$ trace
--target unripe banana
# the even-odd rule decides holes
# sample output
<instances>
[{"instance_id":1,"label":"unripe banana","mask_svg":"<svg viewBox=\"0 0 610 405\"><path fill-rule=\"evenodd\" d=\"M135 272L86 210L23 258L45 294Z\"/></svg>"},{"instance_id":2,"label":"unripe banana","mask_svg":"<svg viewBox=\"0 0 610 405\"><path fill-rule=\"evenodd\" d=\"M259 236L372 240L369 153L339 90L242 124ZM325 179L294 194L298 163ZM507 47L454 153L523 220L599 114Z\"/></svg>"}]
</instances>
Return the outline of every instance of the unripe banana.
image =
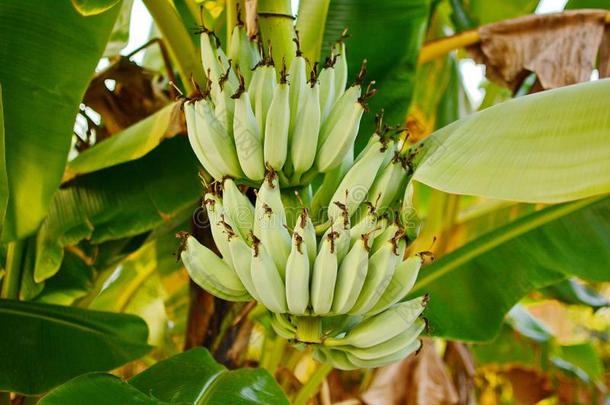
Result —
<instances>
[{"instance_id":1,"label":"unripe banana","mask_svg":"<svg viewBox=\"0 0 610 405\"><path fill-rule=\"evenodd\" d=\"M417 215L413 201L414 188L412 180L406 186L402 202L401 213L401 220L404 225L407 238L411 241L416 239L419 234L421 222Z\"/></svg>"},{"instance_id":2,"label":"unripe banana","mask_svg":"<svg viewBox=\"0 0 610 405\"><path fill-rule=\"evenodd\" d=\"M401 262L396 268L391 280L379 301L375 305L366 315L374 315L383 311L402 299L410 292L415 283L423 261L420 255L415 255Z\"/></svg>"},{"instance_id":3,"label":"unripe banana","mask_svg":"<svg viewBox=\"0 0 610 405\"><path fill-rule=\"evenodd\" d=\"M314 263L310 296L314 314L323 315L329 313L332 307L335 286L337 275L337 250L335 244L335 240L338 235L334 231L324 238L320 247L319 252Z\"/></svg>"},{"instance_id":4,"label":"unripe banana","mask_svg":"<svg viewBox=\"0 0 610 405\"><path fill-rule=\"evenodd\" d=\"M286 320L282 314L278 313L272 313L269 317L270 323L272 327L276 334L285 339L290 340L295 339L296 329Z\"/></svg>"},{"instance_id":5,"label":"unripe banana","mask_svg":"<svg viewBox=\"0 0 610 405\"><path fill-rule=\"evenodd\" d=\"M376 201L376 208L381 214L395 202L400 191L403 190L409 180L407 167L403 159L397 153L389 164L382 168L369 191L368 198L369 201Z\"/></svg>"},{"instance_id":6,"label":"unripe banana","mask_svg":"<svg viewBox=\"0 0 610 405\"><path fill-rule=\"evenodd\" d=\"M335 53L336 55L334 69L335 67L335 98L337 99L344 93L347 82L348 72L346 49L344 37L335 44Z\"/></svg>"},{"instance_id":7,"label":"unripe banana","mask_svg":"<svg viewBox=\"0 0 610 405\"><path fill-rule=\"evenodd\" d=\"M281 194L278 180L277 173L271 170L267 173L263 182L258 192L255 205L255 215L253 231L254 235L260 238L260 222L268 211L269 207L271 210L280 222L278 225L284 227L287 225L286 219L286 215L281 198Z\"/></svg>"},{"instance_id":8,"label":"unripe banana","mask_svg":"<svg viewBox=\"0 0 610 405\"><path fill-rule=\"evenodd\" d=\"M266 136L265 132L267 115L274 95L274 90L276 86L276 73L273 65L265 64L256 69L253 75L256 75L258 70L260 70L261 77L258 82L256 89L253 89L255 102L253 103L255 115L263 141Z\"/></svg>"},{"instance_id":9,"label":"unripe banana","mask_svg":"<svg viewBox=\"0 0 610 405\"><path fill-rule=\"evenodd\" d=\"M238 23L234 28L232 33L229 53L229 57L235 66L239 67L240 72L244 76L246 83L249 83L252 75L252 69L260 60L260 54L258 51L257 43L249 38L243 24Z\"/></svg>"},{"instance_id":10,"label":"unripe banana","mask_svg":"<svg viewBox=\"0 0 610 405\"><path fill-rule=\"evenodd\" d=\"M205 170L213 177L217 179L221 178L224 175L216 169L216 168L207 157L199 141L200 138L198 134L196 114L195 110L194 103L189 101L184 104L184 108L188 139L192 149Z\"/></svg>"},{"instance_id":11,"label":"unripe banana","mask_svg":"<svg viewBox=\"0 0 610 405\"><path fill-rule=\"evenodd\" d=\"M288 310L293 314L303 315L307 313L307 308L309 304L309 295L310 267L307 249L304 239L295 231L292 238L292 246L291 251L286 263L286 295Z\"/></svg>"},{"instance_id":12,"label":"unripe banana","mask_svg":"<svg viewBox=\"0 0 610 405\"><path fill-rule=\"evenodd\" d=\"M285 275L286 265L291 249L291 236L282 221L269 206L263 205L264 214L258 220L259 224L258 228L260 233L260 238L264 245L269 247L273 251L272 258L283 280Z\"/></svg>"},{"instance_id":13,"label":"unripe banana","mask_svg":"<svg viewBox=\"0 0 610 405\"><path fill-rule=\"evenodd\" d=\"M214 104L214 114L225 130L230 137L233 136L234 102L232 96L237 89L229 83L228 78L231 68L229 67L225 74L220 78L218 82L211 82L211 97Z\"/></svg>"},{"instance_id":14,"label":"unripe banana","mask_svg":"<svg viewBox=\"0 0 610 405\"><path fill-rule=\"evenodd\" d=\"M313 165L317 150L318 135L321 121L319 101L319 86L314 76L301 93L301 105L296 117L296 121L292 132L290 144L290 156L294 172L293 179L298 181L303 173L309 170Z\"/></svg>"},{"instance_id":15,"label":"unripe banana","mask_svg":"<svg viewBox=\"0 0 610 405\"><path fill-rule=\"evenodd\" d=\"M287 311L285 288L284 283L273 260L266 247L254 236L251 264L251 276L258 300L271 312L279 313L283 313Z\"/></svg>"},{"instance_id":16,"label":"unripe banana","mask_svg":"<svg viewBox=\"0 0 610 405\"><path fill-rule=\"evenodd\" d=\"M327 66L322 69L319 76L320 88L320 110L321 122L325 121L329 115L332 108L335 102L335 70L332 64L334 63L334 59L330 59L327 63Z\"/></svg>"},{"instance_id":17,"label":"unripe banana","mask_svg":"<svg viewBox=\"0 0 610 405\"><path fill-rule=\"evenodd\" d=\"M291 140L297 120L297 115L302 107L306 106L304 96L304 92L307 85L306 60L299 52L297 55L292 61L288 73L290 100L289 106L290 110L290 127L289 131Z\"/></svg>"},{"instance_id":18,"label":"unripe banana","mask_svg":"<svg viewBox=\"0 0 610 405\"><path fill-rule=\"evenodd\" d=\"M362 216L360 218L356 217L353 225L350 229L350 237L352 246L357 240L358 242L363 235L367 235L377 228L378 221L378 217L375 208L373 204L369 202L364 202L364 206L366 207L366 214L359 214ZM356 211L360 213L363 211L362 210Z\"/></svg>"},{"instance_id":19,"label":"unripe banana","mask_svg":"<svg viewBox=\"0 0 610 405\"><path fill-rule=\"evenodd\" d=\"M383 246L397 234L401 229L400 225L396 222L392 222L388 225L386 221L385 224L387 225L381 225L376 233L372 235L371 253L374 254Z\"/></svg>"},{"instance_id":20,"label":"unripe banana","mask_svg":"<svg viewBox=\"0 0 610 405\"><path fill-rule=\"evenodd\" d=\"M251 249L245 241L235 234L229 235L229 245L230 251L234 265L235 272L248 292L254 299L258 300L251 274L251 262L252 256Z\"/></svg>"},{"instance_id":21,"label":"unripe banana","mask_svg":"<svg viewBox=\"0 0 610 405\"><path fill-rule=\"evenodd\" d=\"M343 314L350 311L358 298L366 278L368 267L369 254L368 239L367 235L362 235L359 240L355 242L345 257L341 262L338 272L335 292L333 301L332 312L338 314Z\"/></svg>"},{"instance_id":22,"label":"unripe banana","mask_svg":"<svg viewBox=\"0 0 610 405\"><path fill-rule=\"evenodd\" d=\"M254 220L254 207L248 198L239 189L235 183L231 178L225 178L223 184L223 205L225 213L230 219L230 223L236 227L240 237L245 240L247 239L252 229Z\"/></svg>"},{"instance_id":23,"label":"unripe banana","mask_svg":"<svg viewBox=\"0 0 610 405\"><path fill-rule=\"evenodd\" d=\"M222 72L227 75L226 79L230 84L232 91L235 91L239 85L239 82L236 73L231 68L230 70L231 63L225 54L222 48L219 46L217 49L217 56L220 64L222 68Z\"/></svg>"},{"instance_id":24,"label":"unripe banana","mask_svg":"<svg viewBox=\"0 0 610 405\"><path fill-rule=\"evenodd\" d=\"M340 263L348 252L351 244L350 231L350 215L344 204L336 200L332 205L340 207L340 211L335 217L331 218L332 224L323 236L323 239L327 237L331 233L336 233L335 244L337 252L337 261Z\"/></svg>"},{"instance_id":25,"label":"unripe banana","mask_svg":"<svg viewBox=\"0 0 610 405\"><path fill-rule=\"evenodd\" d=\"M228 263L231 268L234 268L232 257L229 246L228 239L230 232L228 232L228 227L232 228L231 219L225 213L222 200L212 193L206 193L204 197L204 203L207 213L211 231L216 246L221 254L223 259Z\"/></svg>"},{"instance_id":26,"label":"unripe banana","mask_svg":"<svg viewBox=\"0 0 610 405\"><path fill-rule=\"evenodd\" d=\"M314 263L317 253L317 242L315 228L311 219L309 215L309 211L305 208L303 208L298 218L294 228L293 233L297 233L302 236L304 243L306 247L309 261L310 265Z\"/></svg>"},{"instance_id":27,"label":"unripe banana","mask_svg":"<svg viewBox=\"0 0 610 405\"><path fill-rule=\"evenodd\" d=\"M410 355L410 354L418 351L422 344L421 340L415 340L405 347L389 355L370 360L362 359L349 352L347 353L347 359L353 364L361 368L365 368L380 367L394 363L403 359Z\"/></svg>"},{"instance_id":28,"label":"unripe banana","mask_svg":"<svg viewBox=\"0 0 610 405\"><path fill-rule=\"evenodd\" d=\"M227 175L236 178L243 178L244 174L241 170L237 156L233 139L227 132L223 125L219 122L215 116L210 102L205 99L195 101L195 105L197 128L197 135L199 139L199 143L212 164L223 176Z\"/></svg>"},{"instance_id":29,"label":"unripe banana","mask_svg":"<svg viewBox=\"0 0 610 405\"><path fill-rule=\"evenodd\" d=\"M361 348L352 346L337 346L336 349L349 353L362 360L374 360L382 358L403 350L414 342L426 327L426 323L423 319L418 318L405 331L390 339L384 342L374 346L365 348Z\"/></svg>"},{"instance_id":30,"label":"unripe banana","mask_svg":"<svg viewBox=\"0 0 610 405\"><path fill-rule=\"evenodd\" d=\"M342 180L331 199L331 203L338 201L345 202L347 194L346 206L349 213L351 214L355 213L359 206L365 199L370 188L374 181L384 157L385 151L384 145L379 141L377 144L369 149L364 157L355 163ZM329 218L334 218L341 214L339 205L331 204L328 209Z\"/></svg>"},{"instance_id":31,"label":"unripe banana","mask_svg":"<svg viewBox=\"0 0 610 405\"><path fill-rule=\"evenodd\" d=\"M312 215L317 218L321 218L321 211L327 208L339 184L347 171L351 168L353 161L353 147L345 156L341 164L336 168L324 174L322 182L316 191L311 202L311 209Z\"/></svg>"},{"instance_id":32,"label":"unripe banana","mask_svg":"<svg viewBox=\"0 0 610 405\"><path fill-rule=\"evenodd\" d=\"M326 141L332 132L340 130L340 124L355 103L357 103L361 95L361 84L356 84L349 87L340 98L336 102L326 120L322 121L319 137L318 145Z\"/></svg>"},{"instance_id":33,"label":"unripe banana","mask_svg":"<svg viewBox=\"0 0 610 405\"><path fill-rule=\"evenodd\" d=\"M251 105L248 93L244 91L244 84L242 79L241 86L237 93L232 96L235 100L233 128L236 149L240 166L247 177L252 180L263 180L265 173L262 139Z\"/></svg>"},{"instance_id":34,"label":"unripe banana","mask_svg":"<svg viewBox=\"0 0 610 405\"><path fill-rule=\"evenodd\" d=\"M207 74L210 81L217 82L225 70L222 66L218 58L219 40L213 32L206 30L202 30L200 37L201 58L204 70Z\"/></svg>"},{"instance_id":35,"label":"unripe banana","mask_svg":"<svg viewBox=\"0 0 610 405\"><path fill-rule=\"evenodd\" d=\"M286 162L288 147L288 138L290 122L290 90L286 78L286 72L284 67L281 74L280 82L275 88L273 94L273 98L269 107L265 124L264 147L264 154L265 164L270 167L279 172Z\"/></svg>"},{"instance_id":36,"label":"unripe banana","mask_svg":"<svg viewBox=\"0 0 610 405\"><path fill-rule=\"evenodd\" d=\"M251 78L249 84L247 88L248 92L248 95L250 99L250 103L254 111L256 106L256 98L258 94L259 89L262 80L265 75L265 71L263 69L264 64L265 63L261 62L257 64L252 72ZM262 132L259 126L259 132L261 135L262 140ZM258 126L258 120L257 123Z\"/></svg>"},{"instance_id":37,"label":"unripe banana","mask_svg":"<svg viewBox=\"0 0 610 405\"><path fill-rule=\"evenodd\" d=\"M356 302L350 312L353 314L363 314L368 312L379 300L391 280L397 264L401 258L398 251L398 243L399 241L398 236L389 240L376 252L370 258L368 270L364 285Z\"/></svg>"},{"instance_id":38,"label":"unripe banana","mask_svg":"<svg viewBox=\"0 0 610 405\"><path fill-rule=\"evenodd\" d=\"M329 349L321 346L317 346L314 350L313 359L319 362L331 364L335 368L342 370L354 370L360 368L360 367L353 364L347 357L346 353L342 351Z\"/></svg>"},{"instance_id":39,"label":"unripe banana","mask_svg":"<svg viewBox=\"0 0 610 405\"><path fill-rule=\"evenodd\" d=\"M225 261L220 258L208 248L202 245L193 237L189 236L186 241L185 246L180 255L181 258L192 280L207 291L212 294L220 298L230 301L248 301L252 299L236 274Z\"/></svg>"},{"instance_id":40,"label":"unripe banana","mask_svg":"<svg viewBox=\"0 0 610 405\"><path fill-rule=\"evenodd\" d=\"M417 318L424 311L427 300L427 296L423 296L408 301L395 304L383 312L368 318L356 326L343 337L339 338L327 338L323 343L328 346L334 346L351 345L356 347L365 348L374 346L384 342L404 332Z\"/></svg>"}]
</instances>

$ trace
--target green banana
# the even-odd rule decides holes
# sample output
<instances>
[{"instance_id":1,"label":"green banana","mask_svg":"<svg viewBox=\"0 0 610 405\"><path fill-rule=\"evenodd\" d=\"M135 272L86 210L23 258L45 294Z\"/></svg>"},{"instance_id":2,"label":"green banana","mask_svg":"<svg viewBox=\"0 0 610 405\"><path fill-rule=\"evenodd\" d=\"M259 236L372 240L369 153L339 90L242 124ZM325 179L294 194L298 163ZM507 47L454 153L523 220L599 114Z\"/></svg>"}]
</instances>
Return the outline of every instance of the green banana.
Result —
<instances>
[{"instance_id":1,"label":"green banana","mask_svg":"<svg viewBox=\"0 0 610 405\"><path fill-rule=\"evenodd\" d=\"M335 50L336 58L334 67L335 69L335 98L337 99L344 93L347 82L348 72L347 57L346 52L346 48L344 40L347 34L347 30L345 30L342 35L342 37L335 45Z\"/></svg>"},{"instance_id":2,"label":"green banana","mask_svg":"<svg viewBox=\"0 0 610 405\"><path fill-rule=\"evenodd\" d=\"M320 89L319 95L320 101L320 112L321 122L325 121L329 115L335 101L335 79L334 58L332 55L327 61L326 66L321 71L319 75Z\"/></svg>"},{"instance_id":3,"label":"green banana","mask_svg":"<svg viewBox=\"0 0 610 405\"><path fill-rule=\"evenodd\" d=\"M283 280L285 276L286 263L290 254L291 248L291 236L282 221L269 205L263 205L264 212L262 216L255 219L259 224L258 229L260 233L260 238L265 246L273 250L272 258Z\"/></svg>"},{"instance_id":4,"label":"green banana","mask_svg":"<svg viewBox=\"0 0 610 405\"><path fill-rule=\"evenodd\" d=\"M339 99L335 103L326 120L322 121L319 138L319 144L325 142L332 133L340 130L340 125L346 115L355 103L357 103L362 95L361 85L357 81L355 84L349 87Z\"/></svg>"},{"instance_id":5,"label":"green banana","mask_svg":"<svg viewBox=\"0 0 610 405\"><path fill-rule=\"evenodd\" d=\"M199 143L212 164L223 176L227 175L236 178L243 178L244 176L238 161L237 154L233 140L229 135L221 122L216 119L210 102L206 99L202 99L195 102L197 129L196 133L198 137Z\"/></svg>"},{"instance_id":6,"label":"green banana","mask_svg":"<svg viewBox=\"0 0 610 405\"><path fill-rule=\"evenodd\" d=\"M288 145L288 138L290 122L290 89L287 82L286 70L285 65L281 72L280 83L275 87L272 100L269 107L265 123L264 148L264 153L265 165L270 167L279 172L283 167L287 157Z\"/></svg>"},{"instance_id":7,"label":"green banana","mask_svg":"<svg viewBox=\"0 0 610 405\"><path fill-rule=\"evenodd\" d=\"M350 311L351 314L363 314L369 311L379 300L392 278L396 265L400 259L397 250L398 239L392 238L385 243L377 252L373 253L370 259L367 275L364 285L356 302Z\"/></svg>"},{"instance_id":8,"label":"green banana","mask_svg":"<svg viewBox=\"0 0 610 405\"><path fill-rule=\"evenodd\" d=\"M326 338L323 343L328 346L340 346L349 345L362 348L372 347L388 340L405 331L419 316L425 308L427 300L427 296L422 296L408 301L395 304L385 311L366 319L357 325L344 336L337 338Z\"/></svg>"},{"instance_id":9,"label":"green banana","mask_svg":"<svg viewBox=\"0 0 610 405\"><path fill-rule=\"evenodd\" d=\"M382 312L402 299L410 292L415 283L423 261L420 255L415 255L401 262L396 268L391 280L382 296L372 309L367 312L367 315L373 315Z\"/></svg>"},{"instance_id":10,"label":"green banana","mask_svg":"<svg viewBox=\"0 0 610 405\"><path fill-rule=\"evenodd\" d=\"M341 164L336 168L324 174L322 182L313 196L311 204L311 209L312 215L316 218L320 218L321 211L327 208L339 184L348 170L352 166L353 160L353 146L345 156Z\"/></svg>"},{"instance_id":11,"label":"green banana","mask_svg":"<svg viewBox=\"0 0 610 405\"><path fill-rule=\"evenodd\" d=\"M378 142L367 151L366 155L356 162L348 171L331 198L331 202L339 201L343 202L347 199L346 203L347 211L352 214L356 212L362 202L365 201L367 194L374 181L385 154L385 146L380 142ZM328 215L331 219L341 215L341 208L335 204L331 204L328 209Z\"/></svg>"},{"instance_id":12,"label":"green banana","mask_svg":"<svg viewBox=\"0 0 610 405\"><path fill-rule=\"evenodd\" d=\"M362 348L351 346L336 346L335 348L338 350L344 351L362 360L376 360L393 354L404 349L413 343L426 327L426 322L422 319L416 319L405 331L386 341L372 347Z\"/></svg>"},{"instance_id":13,"label":"green banana","mask_svg":"<svg viewBox=\"0 0 610 405\"><path fill-rule=\"evenodd\" d=\"M293 314L302 315L306 314L309 303L309 293L310 267L306 243L302 237L295 231L292 237L292 246L291 251L286 263L286 272L285 276L286 290L286 295L288 310Z\"/></svg>"},{"instance_id":14,"label":"green banana","mask_svg":"<svg viewBox=\"0 0 610 405\"><path fill-rule=\"evenodd\" d=\"M289 89L290 97L289 107L290 111L290 118L289 139L292 139L292 135L297 124L297 114L301 109L302 107L306 106L304 96L305 89L307 84L306 61L297 47L297 56L292 60L288 74L288 79L290 83Z\"/></svg>"},{"instance_id":15,"label":"green banana","mask_svg":"<svg viewBox=\"0 0 610 405\"><path fill-rule=\"evenodd\" d=\"M414 188L413 183L411 180L406 186L402 202L401 210L400 214L401 220L404 225L407 238L411 241L415 240L418 237L421 225L421 222L417 215L413 202Z\"/></svg>"},{"instance_id":16,"label":"green banana","mask_svg":"<svg viewBox=\"0 0 610 405\"><path fill-rule=\"evenodd\" d=\"M296 335L296 330L293 325L289 324L291 323L285 319L283 314L277 313L271 313L269 317L270 323L272 327L276 334L285 339L290 340L295 339Z\"/></svg>"},{"instance_id":17,"label":"green banana","mask_svg":"<svg viewBox=\"0 0 610 405\"><path fill-rule=\"evenodd\" d=\"M356 241L358 241L363 235L367 235L375 230L378 225L378 217L374 206L372 203L365 201L363 206L366 206L366 214L359 214L362 216L360 218L356 217L353 225L350 229L350 237L352 246ZM357 213L362 212L360 209Z\"/></svg>"},{"instance_id":18,"label":"green banana","mask_svg":"<svg viewBox=\"0 0 610 405\"><path fill-rule=\"evenodd\" d=\"M335 217L329 218L332 222L329 228L323 236L323 239L327 237L331 233L335 233L336 237L334 242L337 252L337 261L340 263L348 252L351 244L350 231L350 216L344 204L336 200L332 205L340 207L340 211Z\"/></svg>"},{"instance_id":19,"label":"green banana","mask_svg":"<svg viewBox=\"0 0 610 405\"><path fill-rule=\"evenodd\" d=\"M252 299L238 277L225 261L220 258L213 252L205 246L200 244L194 237L188 236L185 244L185 248L181 252L180 256L192 280L207 291L212 294L220 298L230 301L248 301Z\"/></svg>"},{"instance_id":20,"label":"green banana","mask_svg":"<svg viewBox=\"0 0 610 405\"><path fill-rule=\"evenodd\" d=\"M309 261L310 265L314 263L317 253L317 242L315 228L311 219L307 208L303 208L298 218L294 228L293 233L297 233L302 236L304 243L306 247Z\"/></svg>"},{"instance_id":21,"label":"green banana","mask_svg":"<svg viewBox=\"0 0 610 405\"><path fill-rule=\"evenodd\" d=\"M383 224L378 231L380 233L372 235L371 253L373 254L375 253L390 240L402 229L400 225L396 222L392 222L387 226L387 219L384 226Z\"/></svg>"},{"instance_id":22,"label":"green banana","mask_svg":"<svg viewBox=\"0 0 610 405\"><path fill-rule=\"evenodd\" d=\"M256 294L260 302L269 310L276 313L283 313L287 311L286 296L284 283L276 266L273 259L264 245L253 235L253 243L251 265L251 276Z\"/></svg>"},{"instance_id":23,"label":"green banana","mask_svg":"<svg viewBox=\"0 0 610 405\"><path fill-rule=\"evenodd\" d=\"M312 167L315 160L317 143L321 120L319 102L319 86L315 76L315 72L312 72L312 78L301 92L301 103L291 135L290 146L290 160L294 170L293 179L298 181L303 173L307 171Z\"/></svg>"},{"instance_id":24,"label":"green banana","mask_svg":"<svg viewBox=\"0 0 610 405\"><path fill-rule=\"evenodd\" d=\"M235 272L248 292L255 300L259 300L254 285L251 274L251 262L252 256L251 249L245 241L234 233L229 236L228 244L234 266Z\"/></svg>"},{"instance_id":25,"label":"green banana","mask_svg":"<svg viewBox=\"0 0 610 405\"><path fill-rule=\"evenodd\" d=\"M255 116L257 120L258 125L263 141L266 136L265 132L267 115L274 96L274 90L276 86L276 73L273 65L267 63L256 69L253 75L256 75L258 70L260 70L261 77L257 84L257 88L250 91L254 93L254 104L253 102Z\"/></svg>"},{"instance_id":26,"label":"green banana","mask_svg":"<svg viewBox=\"0 0 610 405\"><path fill-rule=\"evenodd\" d=\"M382 214L387 208L392 206L401 190L406 186L408 180L408 172L407 167L403 159L397 153L392 159L389 164L382 168L369 191L368 196L368 201L376 201L376 209Z\"/></svg>"},{"instance_id":27,"label":"green banana","mask_svg":"<svg viewBox=\"0 0 610 405\"><path fill-rule=\"evenodd\" d=\"M257 181L264 179L265 171L263 153L262 138L258 126L250 101L248 93L244 91L245 86L243 77L240 77L240 86L238 90L232 97L234 100L234 111L233 130L237 154L240 165L244 173L249 179Z\"/></svg>"},{"instance_id":28,"label":"green banana","mask_svg":"<svg viewBox=\"0 0 610 405\"><path fill-rule=\"evenodd\" d=\"M321 346L317 346L314 350L313 358L317 361L323 363L329 363L335 368L346 371L350 370L354 370L360 368L360 367L353 364L347 357L346 353L342 351L329 349Z\"/></svg>"},{"instance_id":29,"label":"green banana","mask_svg":"<svg viewBox=\"0 0 610 405\"><path fill-rule=\"evenodd\" d=\"M249 83L252 75L252 69L260 60L260 55L256 41L251 40L248 36L244 26L239 17L239 12L238 15L238 22L234 28L233 28L228 56L239 69L243 75L247 83Z\"/></svg>"},{"instance_id":30,"label":"green banana","mask_svg":"<svg viewBox=\"0 0 610 405\"><path fill-rule=\"evenodd\" d=\"M412 353L416 352L420 349L422 344L421 340L415 340L408 345L393 353L385 356L370 360L361 359L350 352L346 353L347 359L353 364L361 368L367 368L380 367L394 363L403 359Z\"/></svg>"},{"instance_id":31,"label":"green banana","mask_svg":"<svg viewBox=\"0 0 610 405\"><path fill-rule=\"evenodd\" d=\"M222 200L212 193L206 193L204 197L204 202L208 216L211 232L215 243L224 260L228 263L231 268L235 268L230 251L228 240L229 228L233 229L230 217L226 216Z\"/></svg>"},{"instance_id":32,"label":"green banana","mask_svg":"<svg viewBox=\"0 0 610 405\"><path fill-rule=\"evenodd\" d=\"M201 59L204 70L207 74L210 81L217 82L225 69L222 66L218 58L219 41L215 34L211 31L203 29L200 36Z\"/></svg>"},{"instance_id":33,"label":"green banana","mask_svg":"<svg viewBox=\"0 0 610 405\"><path fill-rule=\"evenodd\" d=\"M236 227L240 237L245 240L246 240L253 226L254 218L254 207L248 198L239 189L235 183L231 178L225 178L223 182L223 205L225 213L230 219L230 223Z\"/></svg>"},{"instance_id":34,"label":"green banana","mask_svg":"<svg viewBox=\"0 0 610 405\"><path fill-rule=\"evenodd\" d=\"M285 209L282 202L277 173L271 170L266 173L265 179L261 185L257 195L254 214L255 216L253 231L254 235L260 238L260 222L268 211L269 207L280 222L278 225L284 227L287 225Z\"/></svg>"},{"instance_id":35,"label":"green banana","mask_svg":"<svg viewBox=\"0 0 610 405\"><path fill-rule=\"evenodd\" d=\"M197 126L196 112L195 111L194 102L189 101L183 104L184 108L188 139L192 149L205 170L213 177L217 179L221 178L224 175L216 169L216 168L207 157L204 150L200 144Z\"/></svg>"},{"instance_id":36,"label":"green banana","mask_svg":"<svg viewBox=\"0 0 610 405\"><path fill-rule=\"evenodd\" d=\"M324 238L320 247L319 252L314 263L310 296L314 314L323 315L329 313L332 307L338 265L337 260L337 250L335 244L335 240L339 234L331 232Z\"/></svg>"},{"instance_id":37,"label":"green banana","mask_svg":"<svg viewBox=\"0 0 610 405\"><path fill-rule=\"evenodd\" d=\"M338 272L337 279L332 308L332 312L338 314L343 314L349 312L357 300L366 278L368 267L369 254L368 239L367 235L362 235L359 240L355 242L345 257L341 262Z\"/></svg>"},{"instance_id":38,"label":"green banana","mask_svg":"<svg viewBox=\"0 0 610 405\"><path fill-rule=\"evenodd\" d=\"M214 114L229 136L233 136L234 102L232 96L237 89L229 83L228 79L231 69L230 66L222 77L216 82L211 82L211 97L214 104Z\"/></svg>"}]
</instances>

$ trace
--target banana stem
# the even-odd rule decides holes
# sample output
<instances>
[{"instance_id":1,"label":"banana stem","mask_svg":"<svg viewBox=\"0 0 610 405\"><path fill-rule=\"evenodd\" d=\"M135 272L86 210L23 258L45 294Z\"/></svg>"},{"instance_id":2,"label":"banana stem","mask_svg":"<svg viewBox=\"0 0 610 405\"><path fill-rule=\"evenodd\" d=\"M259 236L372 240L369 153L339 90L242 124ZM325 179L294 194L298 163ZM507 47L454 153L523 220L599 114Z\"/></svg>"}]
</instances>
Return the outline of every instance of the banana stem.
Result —
<instances>
[{"instance_id":1,"label":"banana stem","mask_svg":"<svg viewBox=\"0 0 610 405\"><path fill-rule=\"evenodd\" d=\"M257 11L260 31L262 36L265 52L268 52L269 42L271 43L273 60L279 72L284 62L288 67L296 53L296 44L292 41L295 36L293 23L294 17L292 13L290 0L259 0Z\"/></svg>"},{"instance_id":2,"label":"banana stem","mask_svg":"<svg viewBox=\"0 0 610 405\"><path fill-rule=\"evenodd\" d=\"M182 81L187 93L191 94L196 90L191 82L191 77L204 88L206 81L201 62L194 44L182 20L177 11L169 0L143 0L144 3L154 20L161 33L168 48L178 68Z\"/></svg>"},{"instance_id":3,"label":"banana stem","mask_svg":"<svg viewBox=\"0 0 610 405\"><path fill-rule=\"evenodd\" d=\"M8 244L6 262L6 273L3 282L0 297L8 299L17 299L19 295L20 283L21 283L22 263L24 252L25 240L18 240Z\"/></svg>"},{"instance_id":4,"label":"banana stem","mask_svg":"<svg viewBox=\"0 0 610 405\"><path fill-rule=\"evenodd\" d=\"M298 318L297 322L296 335L297 339L303 342L312 343L320 343L321 327L321 317L314 317L304 316Z\"/></svg>"},{"instance_id":5,"label":"banana stem","mask_svg":"<svg viewBox=\"0 0 610 405\"><path fill-rule=\"evenodd\" d=\"M328 374L332 371L333 367L328 364L321 364L311 376L303 387L299 391L296 396L294 401L294 405L305 405L310 398L318 391L319 387Z\"/></svg>"}]
</instances>

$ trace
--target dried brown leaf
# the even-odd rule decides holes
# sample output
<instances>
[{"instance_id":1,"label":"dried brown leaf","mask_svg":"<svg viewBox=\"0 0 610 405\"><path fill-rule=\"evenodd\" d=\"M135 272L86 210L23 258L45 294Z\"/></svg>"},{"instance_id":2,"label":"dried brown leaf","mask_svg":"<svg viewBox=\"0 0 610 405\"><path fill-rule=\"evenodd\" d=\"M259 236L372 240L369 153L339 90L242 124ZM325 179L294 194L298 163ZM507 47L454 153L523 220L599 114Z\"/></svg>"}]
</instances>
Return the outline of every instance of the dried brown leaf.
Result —
<instances>
[{"instance_id":1,"label":"dried brown leaf","mask_svg":"<svg viewBox=\"0 0 610 405\"><path fill-rule=\"evenodd\" d=\"M487 76L494 81L516 91L524 79L532 72L536 73L538 79L543 88L550 89L589 80L602 39L606 10L576 10L562 13L545 15L532 15L479 27L480 44L471 48L477 60L487 66Z\"/></svg>"},{"instance_id":2,"label":"dried brown leaf","mask_svg":"<svg viewBox=\"0 0 610 405\"><path fill-rule=\"evenodd\" d=\"M379 369L369 388L362 396L363 400L368 404L382 405L399 404L433 405L450 404L457 404L459 398L450 375L447 371L443 362L430 339L424 339L424 344L418 355L412 355L401 362Z\"/></svg>"}]
</instances>

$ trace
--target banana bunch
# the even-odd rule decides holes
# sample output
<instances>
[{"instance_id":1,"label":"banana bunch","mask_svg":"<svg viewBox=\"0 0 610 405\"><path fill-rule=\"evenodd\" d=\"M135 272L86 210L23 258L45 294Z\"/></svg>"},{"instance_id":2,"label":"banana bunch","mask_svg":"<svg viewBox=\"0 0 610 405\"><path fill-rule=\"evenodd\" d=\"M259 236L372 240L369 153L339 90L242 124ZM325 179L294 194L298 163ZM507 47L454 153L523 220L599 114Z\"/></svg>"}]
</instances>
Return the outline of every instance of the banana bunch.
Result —
<instances>
[{"instance_id":1,"label":"banana bunch","mask_svg":"<svg viewBox=\"0 0 610 405\"><path fill-rule=\"evenodd\" d=\"M422 263L421 254L404 259L408 233L392 207L401 205L399 194L401 187L388 180L400 177L396 172L408 179L408 167L392 139L377 132L348 171L331 197L332 204L328 211L326 223L316 229L307 208L301 206L299 215L292 221L280 189L279 176L272 168L267 171L253 204L241 191L233 179L226 178L204 196L204 202L212 235L221 257L189 236L186 240L181 257L192 279L210 293L224 299L234 301L256 300L270 311L273 327L277 334L293 341L315 345L316 358L341 368L356 367L376 367L402 358L419 347L417 337L423 329L423 321L416 321L426 305L423 297L400 303L413 287ZM397 330L389 334L385 327L386 323ZM388 207L379 205L387 201Z\"/></svg>"},{"instance_id":2,"label":"banana bunch","mask_svg":"<svg viewBox=\"0 0 610 405\"><path fill-rule=\"evenodd\" d=\"M313 66L302 56L297 37L297 52L289 66L274 66L270 47L264 56L262 42L249 37L239 19L233 30L227 56L213 32L203 29L200 34L202 63L209 80L209 87L183 105L190 144L200 162L208 173L217 181L228 175L243 184L258 187L265 176L265 170L272 169L278 174L282 188L309 184L318 173L327 173L340 166L345 156L353 147L363 113L367 108L366 100L373 95L372 82L366 90L362 89L366 65L366 60L354 84L347 88L347 65L344 36L333 46L333 50L318 75L316 62Z\"/></svg>"}]
</instances>

